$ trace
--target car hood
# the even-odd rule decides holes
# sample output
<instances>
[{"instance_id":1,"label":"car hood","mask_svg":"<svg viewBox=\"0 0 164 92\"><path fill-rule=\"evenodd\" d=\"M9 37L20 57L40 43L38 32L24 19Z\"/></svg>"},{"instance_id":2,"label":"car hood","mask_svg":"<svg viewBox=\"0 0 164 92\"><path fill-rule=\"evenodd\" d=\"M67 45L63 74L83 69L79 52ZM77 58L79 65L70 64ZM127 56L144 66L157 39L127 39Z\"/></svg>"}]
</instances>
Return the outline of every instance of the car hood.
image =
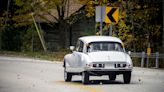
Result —
<instances>
[{"instance_id":1,"label":"car hood","mask_svg":"<svg viewBox=\"0 0 164 92\"><path fill-rule=\"evenodd\" d=\"M117 62L125 62L127 59L127 54L123 52L111 51L102 51L100 52L94 52L88 53L88 55L93 62L97 62L95 61L100 62L108 61Z\"/></svg>"}]
</instances>

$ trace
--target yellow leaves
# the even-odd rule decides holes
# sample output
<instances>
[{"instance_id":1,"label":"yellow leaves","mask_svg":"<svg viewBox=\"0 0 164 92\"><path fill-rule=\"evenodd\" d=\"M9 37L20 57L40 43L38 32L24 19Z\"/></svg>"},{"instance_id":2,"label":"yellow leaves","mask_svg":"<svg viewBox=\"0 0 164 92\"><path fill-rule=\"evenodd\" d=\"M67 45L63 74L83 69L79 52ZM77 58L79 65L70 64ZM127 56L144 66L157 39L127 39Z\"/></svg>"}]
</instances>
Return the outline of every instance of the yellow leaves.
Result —
<instances>
[{"instance_id":1,"label":"yellow leaves","mask_svg":"<svg viewBox=\"0 0 164 92\"><path fill-rule=\"evenodd\" d=\"M95 6L102 5L106 6L108 4L108 0L79 0L82 4L86 5L85 10L87 12L86 16L89 17L91 17L95 15Z\"/></svg>"},{"instance_id":2,"label":"yellow leaves","mask_svg":"<svg viewBox=\"0 0 164 92\"><path fill-rule=\"evenodd\" d=\"M119 28L118 34L119 38L124 42L125 46L126 46L132 42L133 40L134 42L134 36L132 35L130 26L127 26L123 20L119 20L121 21L118 23L118 30Z\"/></svg>"},{"instance_id":3,"label":"yellow leaves","mask_svg":"<svg viewBox=\"0 0 164 92\"><path fill-rule=\"evenodd\" d=\"M88 1L91 1L89 0L80 0L78 1L82 4L87 4Z\"/></svg>"},{"instance_id":4,"label":"yellow leaves","mask_svg":"<svg viewBox=\"0 0 164 92\"><path fill-rule=\"evenodd\" d=\"M93 1L88 1L87 5L94 5L96 3Z\"/></svg>"},{"instance_id":5,"label":"yellow leaves","mask_svg":"<svg viewBox=\"0 0 164 92\"><path fill-rule=\"evenodd\" d=\"M0 23L1 25L4 21L5 23L5 18L4 17L0 17Z\"/></svg>"},{"instance_id":6,"label":"yellow leaves","mask_svg":"<svg viewBox=\"0 0 164 92\"><path fill-rule=\"evenodd\" d=\"M57 5L63 5L64 0L54 0L54 3Z\"/></svg>"},{"instance_id":7,"label":"yellow leaves","mask_svg":"<svg viewBox=\"0 0 164 92\"><path fill-rule=\"evenodd\" d=\"M156 36L154 35L159 36L161 32L160 33L161 25L154 25L152 29L154 30L151 32L153 36Z\"/></svg>"},{"instance_id":8,"label":"yellow leaves","mask_svg":"<svg viewBox=\"0 0 164 92\"><path fill-rule=\"evenodd\" d=\"M87 9L85 10L89 13L86 14L87 17L91 17L95 15L94 14L95 9Z\"/></svg>"},{"instance_id":9,"label":"yellow leaves","mask_svg":"<svg viewBox=\"0 0 164 92\"><path fill-rule=\"evenodd\" d=\"M136 5L135 7L136 9L140 9L141 7L141 5Z\"/></svg>"},{"instance_id":10,"label":"yellow leaves","mask_svg":"<svg viewBox=\"0 0 164 92\"><path fill-rule=\"evenodd\" d=\"M5 22L5 18L4 17L0 17L0 28L2 28L3 27Z\"/></svg>"},{"instance_id":11,"label":"yellow leaves","mask_svg":"<svg viewBox=\"0 0 164 92\"><path fill-rule=\"evenodd\" d=\"M95 12L95 6L94 8L95 2L94 0L91 0L87 2L86 5L85 9L87 13L86 15L87 17L91 17L94 16Z\"/></svg>"},{"instance_id":12,"label":"yellow leaves","mask_svg":"<svg viewBox=\"0 0 164 92\"><path fill-rule=\"evenodd\" d=\"M101 36L99 35L101 34L99 30L97 33L96 31L96 35L99 36Z\"/></svg>"},{"instance_id":13,"label":"yellow leaves","mask_svg":"<svg viewBox=\"0 0 164 92\"><path fill-rule=\"evenodd\" d=\"M31 15L29 13L27 14L20 15L14 16L12 17L12 21L15 21L15 23L13 24L15 27L20 26L29 25L27 24L32 23L31 19Z\"/></svg>"},{"instance_id":14,"label":"yellow leaves","mask_svg":"<svg viewBox=\"0 0 164 92\"><path fill-rule=\"evenodd\" d=\"M24 21L26 20L26 21L30 19L28 18L32 19L30 18L30 14L25 14L23 15L13 16L12 20L15 21L21 21L19 22Z\"/></svg>"},{"instance_id":15,"label":"yellow leaves","mask_svg":"<svg viewBox=\"0 0 164 92\"><path fill-rule=\"evenodd\" d=\"M19 6L21 6L25 3L21 0L14 0L16 5Z\"/></svg>"},{"instance_id":16,"label":"yellow leaves","mask_svg":"<svg viewBox=\"0 0 164 92\"><path fill-rule=\"evenodd\" d=\"M126 11L122 11L121 16L122 14L122 18L126 18L127 14L126 15Z\"/></svg>"}]
</instances>

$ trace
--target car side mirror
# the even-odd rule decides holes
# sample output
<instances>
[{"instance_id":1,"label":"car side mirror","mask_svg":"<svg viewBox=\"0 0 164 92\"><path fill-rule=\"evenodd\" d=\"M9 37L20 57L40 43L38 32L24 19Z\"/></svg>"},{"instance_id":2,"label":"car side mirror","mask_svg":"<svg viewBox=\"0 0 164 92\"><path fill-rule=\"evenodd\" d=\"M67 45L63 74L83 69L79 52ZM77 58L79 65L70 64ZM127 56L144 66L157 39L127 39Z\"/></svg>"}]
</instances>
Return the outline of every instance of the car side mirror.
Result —
<instances>
[{"instance_id":1,"label":"car side mirror","mask_svg":"<svg viewBox=\"0 0 164 92\"><path fill-rule=\"evenodd\" d=\"M131 51L128 51L128 54L131 55Z\"/></svg>"},{"instance_id":2,"label":"car side mirror","mask_svg":"<svg viewBox=\"0 0 164 92\"><path fill-rule=\"evenodd\" d=\"M70 46L70 50L73 51L75 48L75 46Z\"/></svg>"}]
</instances>

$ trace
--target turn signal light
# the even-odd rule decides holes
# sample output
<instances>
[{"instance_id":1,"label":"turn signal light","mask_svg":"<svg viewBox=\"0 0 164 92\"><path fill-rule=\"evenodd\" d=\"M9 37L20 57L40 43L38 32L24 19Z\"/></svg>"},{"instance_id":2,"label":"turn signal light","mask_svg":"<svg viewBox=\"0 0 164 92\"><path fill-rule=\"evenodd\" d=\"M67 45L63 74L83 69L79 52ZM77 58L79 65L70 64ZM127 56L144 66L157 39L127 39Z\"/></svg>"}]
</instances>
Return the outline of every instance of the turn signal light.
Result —
<instances>
[{"instance_id":1,"label":"turn signal light","mask_svg":"<svg viewBox=\"0 0 164 92\"><path fill-rule=\"evenodd\" d=\"M105 67L105 64L93 64L92 67L103 68Z\"/></svg>"},{"instance_id":2,"label":"turn signal light","mask_svg":"<svg viewBox=\"0 0 164 92\"><path fill-rule=\"evenodd\" d=\"M97 64L93 64L93 67L97 67Z\"/></svg>"}]
</instances>

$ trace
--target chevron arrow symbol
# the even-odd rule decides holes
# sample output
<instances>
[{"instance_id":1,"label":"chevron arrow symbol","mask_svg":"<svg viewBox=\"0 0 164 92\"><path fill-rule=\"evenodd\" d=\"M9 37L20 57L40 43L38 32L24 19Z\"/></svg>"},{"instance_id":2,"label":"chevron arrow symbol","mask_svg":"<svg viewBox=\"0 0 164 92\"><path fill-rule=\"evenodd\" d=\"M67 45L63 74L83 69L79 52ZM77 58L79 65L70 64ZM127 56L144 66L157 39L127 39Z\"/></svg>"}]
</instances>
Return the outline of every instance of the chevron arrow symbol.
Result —
<instances>
[{"instance_id":1,"label":"chevron arrow symbol","mask_svg":"<svg viewBox=\"0 0 164 92\"><path fill-rule=\"evenodd\" d=\"M107 13L108 18L112 21L110 22L116 22L116 21L113 16L113 13L118 9L116 8L112 8L108 14Z\"/></svg>"}]
</instances>

